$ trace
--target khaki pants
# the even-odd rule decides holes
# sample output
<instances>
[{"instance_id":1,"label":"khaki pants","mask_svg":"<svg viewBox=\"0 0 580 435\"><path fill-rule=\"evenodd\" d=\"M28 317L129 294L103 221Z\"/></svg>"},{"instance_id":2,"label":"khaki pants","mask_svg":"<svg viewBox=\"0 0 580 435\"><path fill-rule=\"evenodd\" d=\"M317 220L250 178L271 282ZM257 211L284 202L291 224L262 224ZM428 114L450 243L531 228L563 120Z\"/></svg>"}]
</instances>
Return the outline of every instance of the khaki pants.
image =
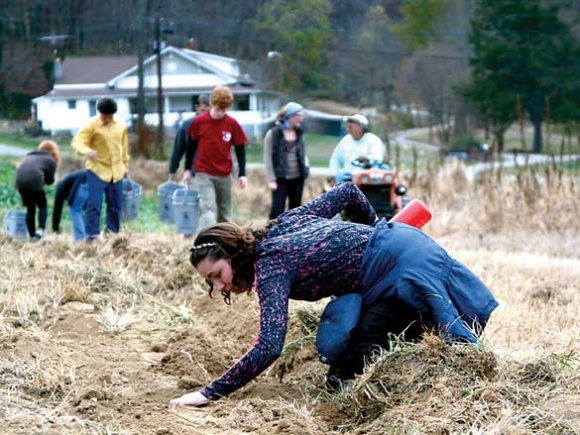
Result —
<instances>
[{"instance_id":1,"label":"khaki pants","mask_svg":"<svg viewBox=\"0 0 580 435\"><path fill-rule=\"evenodd\" d=\"M231 221L232 217L232 176L220 177L210 175L202 173L196 173L194 185L197 189L199 196L199 210L200 214L199 225L200 229L217 222L222 222Z\"/></svg>"}]
</instances>

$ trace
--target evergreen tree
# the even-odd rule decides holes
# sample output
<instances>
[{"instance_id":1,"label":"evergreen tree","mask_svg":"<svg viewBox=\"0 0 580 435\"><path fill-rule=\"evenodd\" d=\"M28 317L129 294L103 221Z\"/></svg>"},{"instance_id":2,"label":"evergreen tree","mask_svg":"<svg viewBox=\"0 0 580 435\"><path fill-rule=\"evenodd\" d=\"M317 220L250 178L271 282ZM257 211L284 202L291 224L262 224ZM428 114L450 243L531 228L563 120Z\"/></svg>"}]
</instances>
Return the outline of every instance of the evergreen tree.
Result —
<instances>
[{"instance_id":1,"label":"evergreen tree","mask_svg":"<svg viewBox=\"0 0 580 435\"><path fill-rule=\"evenodd\" d=\"M520 99L523 107L534 127L533 152L542 152L542 123L545 117L546 100L552 95L556 95L570 77L568 70L570 62L577 63L571 56L577 44L569 24L559 18L566 1L558 2L539 0L504 0L500 1L482 0L477 3L470 40L474 48L474 54L471 60L473 70L471 82L463 91L475 104L483 115L500 130L508 122L516 117L516 99ZM510 110L514 111L510 117Z\"/></svg>"}]
</instances>

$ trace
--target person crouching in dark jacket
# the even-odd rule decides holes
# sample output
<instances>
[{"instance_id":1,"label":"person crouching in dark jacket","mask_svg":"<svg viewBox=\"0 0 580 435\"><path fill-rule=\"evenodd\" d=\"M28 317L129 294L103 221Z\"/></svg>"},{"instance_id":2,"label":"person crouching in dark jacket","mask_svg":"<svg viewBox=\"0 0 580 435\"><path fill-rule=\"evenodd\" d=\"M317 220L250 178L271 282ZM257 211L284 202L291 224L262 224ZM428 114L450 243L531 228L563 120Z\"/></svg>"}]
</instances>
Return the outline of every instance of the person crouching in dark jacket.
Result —
<instances>
[{"instance_id":1,"label":"person crouching in dark jacket","mask_svg":"<svg viewBox=\"0 0 580 435\"><path fill-rule=\"evenodd\" d=\"M22 203L26 209L26 222L27 228L31 241L39 241L44 235L45 228L48 215L48 207L45 186L54 184L56 169L60 161L60 155L58 146L55 142L47 140L40 143L37 150L28 153L20 163L16 171L16 176L15 185L22 199ZM36 227L36 210L38 207L38 230Z\"/></svg>"}]
</instances>

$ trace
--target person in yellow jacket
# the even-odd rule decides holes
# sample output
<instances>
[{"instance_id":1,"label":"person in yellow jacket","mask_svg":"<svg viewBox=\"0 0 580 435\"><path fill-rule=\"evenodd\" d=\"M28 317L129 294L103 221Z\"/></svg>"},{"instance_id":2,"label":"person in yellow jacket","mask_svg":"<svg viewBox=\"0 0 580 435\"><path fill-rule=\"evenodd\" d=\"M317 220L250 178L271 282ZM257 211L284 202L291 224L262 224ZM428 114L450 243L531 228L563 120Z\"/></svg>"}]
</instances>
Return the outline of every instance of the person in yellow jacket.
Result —
<instances>
[{"instance_id":1,"label":"person in yellow jacket","mask_svg":"<svg viewBox=\"0 0 580 435\"><path fill-rule=\"evenodd\" d=\"M79 154L86 158L88 197L86 205L86 218L85 227L87 240L92 240L100 234L100 221L103 198L105 196L107 207L106 211L105 228L106 232L118 233L120 229L122 202L122 180L126 175L129 162L128 139L127 127L124 121L115 115L117 108L116 102L109 97L98 100L97 107L98 114L90 119L78 132L72 139L71 146Z\"/></svg>"}]
</instances>

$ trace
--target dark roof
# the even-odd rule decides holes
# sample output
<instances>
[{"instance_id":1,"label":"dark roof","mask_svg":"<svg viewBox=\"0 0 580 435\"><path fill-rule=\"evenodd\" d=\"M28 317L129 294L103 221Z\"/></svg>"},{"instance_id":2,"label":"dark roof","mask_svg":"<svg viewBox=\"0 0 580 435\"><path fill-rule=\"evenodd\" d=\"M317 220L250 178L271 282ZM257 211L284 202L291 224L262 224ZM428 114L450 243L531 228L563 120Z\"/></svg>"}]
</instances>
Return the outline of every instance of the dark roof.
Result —
<instances>
[{"instance_id":1,"label":"dark roof","mask_svg":"<svg viewBox=\"0 0 580 435\"><path fill-rule=\"evenodd\" d=\"M115 89L103 86L102 88L97 88L58 89L54 89L45 96L55 98L92 97L99 98L106 96L136 96L136 89L120 88ZM164 94L169 95L188 95L204 93L210 93L214 88L190 86L192 87L173 88L171 89L164 89ZM231 85L230 88L234 94L245 94L259 90L245 86ZM156 95L157 88L146 88L144 90L146 95Z\"/></svg>"},{"instance_id":2,"label":"dark roof","mask_svg":"<svg viewBox=\"0 0 580 435\"><path fill-rule=\"evenodd\" d=\"M61 64L62 78L55 81L55 87L45 96L53 98L90 97L99 98L103 96L131 96L136 94L137 89L118 88L106 86L111 80L136 67L138 60L136 55L126 55L124 56L111 56L65 57ZM256 83L248 76L237 77L237 82L228 84L235 93L247 93L255 89ZM192 86L164 89L165 93L169 95L209 93L213 88L196 86L194 82ZM149 95L156 94L157 89L146 89L145 93ZM71 89L68 85L78 85ZM191 62L191 57L187 57Z\"/></svg>"},{"instance_id":3,"label":"dark roof","mask_svg":"<svg viewBox=\"0 0 580 435\"><path fill-rule=\"evenodd\" d=\"M104 56L82 57L66 57L62 62L62 79L55 82L56 85L77 84L104 83L117 76L125 72L137 64L137 57L133 55L129 56Z\"/></svg>"}]
</instances>

